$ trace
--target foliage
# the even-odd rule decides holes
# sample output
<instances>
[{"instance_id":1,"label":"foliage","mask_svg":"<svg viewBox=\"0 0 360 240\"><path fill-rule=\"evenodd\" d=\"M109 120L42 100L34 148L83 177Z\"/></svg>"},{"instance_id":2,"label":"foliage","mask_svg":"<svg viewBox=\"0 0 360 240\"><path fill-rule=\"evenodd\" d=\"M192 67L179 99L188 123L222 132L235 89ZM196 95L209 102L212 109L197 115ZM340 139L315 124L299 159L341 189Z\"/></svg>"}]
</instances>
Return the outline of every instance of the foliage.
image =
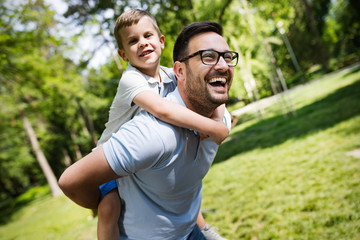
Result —
<instances>
[{"instance_id":1,"label":"foliage","mask_svg":"<svg viewBox=\"0 0 360 240\"><path fill-rule=\"evenodd\" d=\"M355 68L351 71L345 71L328 76L296 89L289 94L296 109L297 117L283 118L275 102L267 111L269 116L261 120L255 119L236 126L232 131L229 141L220 147L216 162L211 168L204 181L202 210L207 222L219 228L222 235L229 239L317 239L322 240L359 239L360 235L360 160L345 153L359 148L360 126L360 110L358 104L360 96L360 70ZM0 234L4 240L21 238L32 239L95 239L96 219L89 219L90 211L77 206L64 197L54 198L43 194L44 188L35 188L18 199L35 199L22 207L6 212L2 207L0 216L3 224L0 228Z\"/></svg>"},{"instance_id":2,"label":"foliage","mask_svg":"<svg viewBox=\"0 0 360 240\"><path fill-rule=\"evenodd\" d=\"M60 23L43 0L17 1L4 0L0 6L0 100L2 104L0 110L0 199L12 198L20 194L30 186L44 183L45 179L36 161L20 119L21 114L25 114L30 120L41 146L53 170L58 177L67 164L71 163L92 149L104 128L104 124L107 120L109 107L114 97L121 74L113 59L96 69L88 69L86 65L93 55L85 53L78 64L68 57L74 42L83 32L77 28L85 29L96 26L93 36L99 47L115 39L99 38L106 32L111 32L116 19L125 9L138 7L147 10L156 17L162 32L166 38L166 47L162 55L161 64L167 66L172 66L172 50L175 39L182 27L194 21L211 20L220 22L224 28L224 35L231 48L240 53L239 64L236 68L233 84L230 94L233 102L239 99L252 101L275 94L279 86L280 70L290 88L303 83L328 71L332 71L359 61L360 42L359 3L355 0L320 1L301 0L291 1L285 0L273 1L259 0L249 1L193 0L185 1L169 0L165 1L145 0L132 1L126 0L68 0L68 10L64 15L70 25L62 25L67 31L76 26L72 38L66 39L58 34ZM295 67L278 25L282 21L282 27L292 47L301 68L300 73ZM122 61L122 68L127 65Z\"/></svg>"},{"instance_id":3,"label":"foliage","mask_svg":"<svg viewBox=\"0 0 360 240\"><path fill-rule=\"evenodd\" d=\"M87 76L87 94L83 97L87 105L88 112L90 112L94 123L94 127L97 131L98 137L100 137L100 133L104 130L105 124L108 120L108 115L110 106L115 96L117 89L119 81L120 72L113 70L118 68L115 65L115 61L111 61L109 64L101 66L99 69L90 69L89 73Z\"/></svg>"},{"instance_id":4,"label":"foliage","mask_svg":"<svg viewBox=\"0 0 360 240\"><path fill-rule=\"evenodd\" d=\"M325 37L328 43L335 43L330 47L335 56L340 57L344 57L351 53L355 53L359 54L360 38L360 19L359 15L356 10L360 8L359 1L352 0L348 1L339 0L334 2L332 6L330 14L327 16L328 24L324 32Z\"/></svg>"},{"instance_id":5,"label":"foliage","mask_svg":"<svg viewBox=\"0 0 360 240\"><path fill-rule=\"evenodd\" d=\"M25 81L29 79L37 79L37 76L41 74L35 63L37 62L41 50L38 45L44 37L40 35L45 33L43 32L36 33L33 24L35 18L34 13L31 9L23 8L6 8L4 4L1 9L1 20L4 24L1 28L0 49L1 63L0 68L1 98L2 102L7 103L1 109L1 135L4 140L0 142L1 150L1 160L0 162L2 171L1 178L2 186L1 197L3 198L4 194L12 196L19 194L23 188L30 183L30 175L37 179L38 173L33 167L34 165L33 157L29 154L30 146L26 143L25 136L19 117L20 112L24 110L26 106L25 101L38 95L37 87L40 85L35 81ZM21 22L25 23L25 18L29 19L28 23L21 25ZM34 66L34 71L28 71ZM34 41L34 45L30 44ZM34 105L38 104L34 101Z\"/></svg>"},{"instance_id":6,"label":"foliage","mask_svg":"<svg viewBox=\"0 0 360 240\"><path fill-rule=\"evenodd\" d=\"M241 60L240 69L235 77L234 86L231 91L232 98L241 96L253 100L245 86L248 79L254 78L260 98L272 95L275 89L270 85L269 77L277 81L276 66L271 63L269 53L264 48L267 44L273 52L279 67L291 86L298 84L306 80L304 74L313 64L320 64L324 71L336 69L336 62L329 66L330 59L345 56L359 50L358 14L354 13L352 9L357 9L356 1L331 1L327 0L315 1L303 0L291 1L283 0L275 2L262 0L250 1L234 1L230 0L224 1L213 0L209 1L198 0L188 1L122 1L109 0L99 1L78 0L69 2L69 8L65 16L76 21L81 25L97 18L97 24L102 24L102 28L109 28L120 14L127 9L135 7L145 9L155 16L163 33L166 37L166 48L163 53L162 65L172 66L171 51L176 37L182 27L194 21L211 20L220 22L224 26L225 36L231 44L232 48L240 52ZM279 30L276 26L280 21L299 62L301 72L295 67L288 49L286 48ZM104 13L110 10L114 11L112 17L104 19Z\"/></svg>"},{"instance_id":7,"label":"foliage","mask_svg":"<svg viewBox=\"0 0 360 240\"><path fill-rule=\"evenodd\" d=\"M29 184L44 183L45 179L36 162L21 123L20 114L26 114L31 121L37 133L42 149L50 160L50 164L59 175L63 168L63 149L70 149L74 145L71 141L70 132L82 132L84 123L77 113L78 105L76 99L81 99L86 94L83 85L83 79L80 74L80 69L72 62L63 56L60 49L63 42L50 33L56 28L52 13L42 1L30 1L17 7L8 2L1 7L1 19L5 24L1 26L0 49L1 62L0 69L1 92L0 99L5 103L1 109L1 128L0 133L4 141L0 142L1 156L0 164L2 173L0 179L1 183L1 198L8 196L15 196L22 192ZM91 147L86 147L87 152Z\"/></svg>"}]
</instances>

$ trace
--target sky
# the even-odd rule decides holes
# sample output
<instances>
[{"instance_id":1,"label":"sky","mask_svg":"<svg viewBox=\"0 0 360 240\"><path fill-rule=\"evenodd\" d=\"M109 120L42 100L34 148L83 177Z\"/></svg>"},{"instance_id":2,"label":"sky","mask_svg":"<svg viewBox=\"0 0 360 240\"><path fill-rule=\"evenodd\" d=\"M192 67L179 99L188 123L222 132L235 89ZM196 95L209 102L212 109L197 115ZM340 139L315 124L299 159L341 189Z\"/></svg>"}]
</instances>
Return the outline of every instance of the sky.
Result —
<instances>
[{"instance_id":1,"label":"sky","mask_svg":"<svg viewBox=\"0 0 360 240\"><path fill-rule=\"evenodd\" d=\"M96 28L94 25L94 29L87 28L84 37L80 38L76 48L72 51L67 53L67 56L72 59L76 63L78 63L81 57L84 52L89 51L96 49L95 55L92 58L89 63L89 67L98 68L100 65L106 63L107 59L112 58L111 53L116 50L114 45L110 44L109 46L105 46L99 47L95 38L91 36L91 32ZM67 9L67 5L64 1L60 0L45 0L46 3L50 5L56 14L56 18L64 21L63 13L65 13ZM80 31L80 28L76 29L76 25L72 27L71 24L63 27L59 32L60 36L68 37L75 33L75 31Z\"/></svg>"}]
</instances>

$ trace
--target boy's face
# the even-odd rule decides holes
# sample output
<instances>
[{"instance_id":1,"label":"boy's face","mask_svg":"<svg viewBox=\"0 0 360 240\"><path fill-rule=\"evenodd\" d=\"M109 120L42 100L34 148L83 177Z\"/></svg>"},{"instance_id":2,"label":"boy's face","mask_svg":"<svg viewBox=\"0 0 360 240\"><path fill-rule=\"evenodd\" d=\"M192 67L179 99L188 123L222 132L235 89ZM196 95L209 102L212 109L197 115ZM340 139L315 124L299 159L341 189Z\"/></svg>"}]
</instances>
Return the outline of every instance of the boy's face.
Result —
<instances>
[{"instance_id":1,"label":"boy's face","mask_svg":"<svg viewBox=\"0 0 360 240\"><path fill-rule=\"evenodd\" d=\"M128 61L135 67L142 72L148 75L152 76L159 65L160 62L161 50L164 49L164 36L160 36L156 30L152 22L149 18L145 16L140 19L138 23L121 29L120 34L124 49L119 49L118 52L121 57L126 61Z\"/></svg>"}]
</instances>

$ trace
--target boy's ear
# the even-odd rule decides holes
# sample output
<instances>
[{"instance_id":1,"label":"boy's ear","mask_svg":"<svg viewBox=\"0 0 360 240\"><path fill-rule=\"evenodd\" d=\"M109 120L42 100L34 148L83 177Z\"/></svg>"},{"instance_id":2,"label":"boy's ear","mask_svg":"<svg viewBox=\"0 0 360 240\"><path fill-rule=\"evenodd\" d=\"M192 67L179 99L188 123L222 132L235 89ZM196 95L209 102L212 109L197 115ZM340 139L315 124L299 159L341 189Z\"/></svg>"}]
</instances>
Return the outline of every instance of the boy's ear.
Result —
<instances>
[{"instance_id":1,"label":"boy's ear","mask_svg":"<svg viewBox=\"0 0 360 240\"><path fill-rule=\"evenodd\" d=\"M163 35L160 36L161 49L164 49L165 45L165 36Z\"/></svg>"},{"instance_id":2,"label":"boy's ear","mask_svg":"<svg viewBox=\"0 0 360 240\"><path fill-rule=\"evenodd\" d=\"M178 61L177 60L174 64L173 69L174 72L178 81L184 81L185 77L185 73L186 69L185 68L185 64Z\"/></svg>"},{"instance_id":3,"label":"boy's ear","mask_svg":"<svg viewBox=\"0 0 360 240\"><path fill-rule=\"evenodd\" d=\"M120 49L118 49L118 53L121 58L125 61L128 61L128 59L125 54L125 51Z\"/></svg>"}]
</instances>

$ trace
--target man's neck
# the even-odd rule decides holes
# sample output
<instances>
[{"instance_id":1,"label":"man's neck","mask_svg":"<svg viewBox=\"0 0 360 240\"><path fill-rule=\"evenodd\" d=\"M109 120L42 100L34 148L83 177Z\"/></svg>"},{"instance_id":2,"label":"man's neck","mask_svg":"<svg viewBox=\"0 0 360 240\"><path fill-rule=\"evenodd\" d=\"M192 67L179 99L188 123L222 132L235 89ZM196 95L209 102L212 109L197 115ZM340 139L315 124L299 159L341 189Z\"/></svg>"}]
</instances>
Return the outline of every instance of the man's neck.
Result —
<instances>
[{"instance_id":1,"label":"man's neck","mask_svg":"<svg viewBox=\"0 0 360 240\"><path fill-rule=\"evenodd\" d=\"M203 104L196 101L190 101L190 100L184 92L179 89L179 93L187 108L205 117L211 117L218 106L217 104L215 107L215 105L211 103Z\"/></svg>"}]
</instances>

